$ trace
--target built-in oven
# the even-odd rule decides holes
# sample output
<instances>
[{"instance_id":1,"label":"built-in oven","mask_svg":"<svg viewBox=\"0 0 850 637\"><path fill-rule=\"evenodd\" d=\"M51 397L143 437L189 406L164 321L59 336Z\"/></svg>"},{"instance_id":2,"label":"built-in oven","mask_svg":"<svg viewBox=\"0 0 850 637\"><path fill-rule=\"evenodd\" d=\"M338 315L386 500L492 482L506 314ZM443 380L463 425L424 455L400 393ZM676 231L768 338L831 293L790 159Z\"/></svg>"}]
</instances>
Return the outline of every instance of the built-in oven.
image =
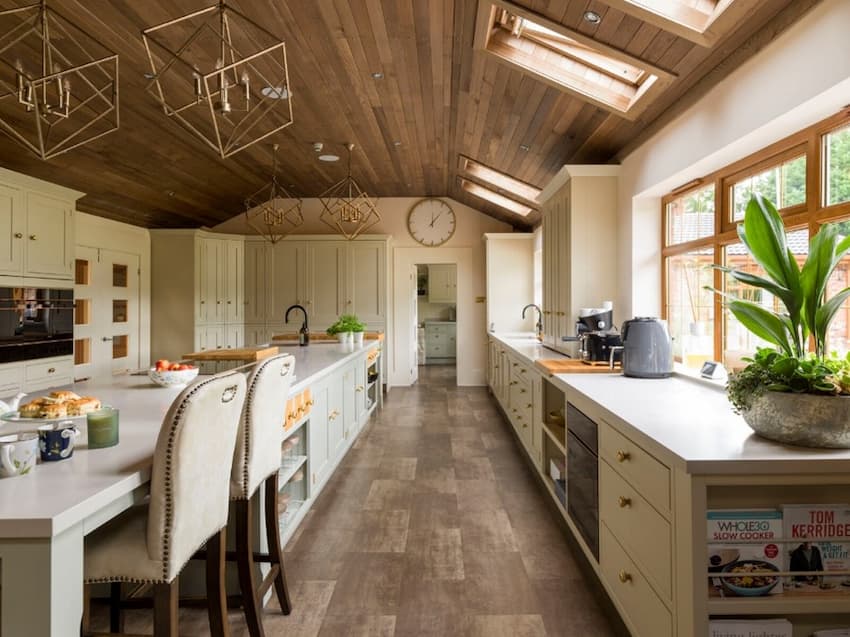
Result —
<instances>
[{"instance_id":1,"label":"built-in oven","mask_svg":"<svg viewBox=\"0 0 850 637\"><path fill-rule=\"evenodd\" d=\"M73 354L74 298L72 289L24 287L0 287L0 363L5 363Z\"/></svg>"},{"instance_id":2,"label":"built-in oven","mask_svg":"<svg viewBox=\"0 0 850 637\"><path fill-rule=\"evenodd\" d=\"M567 502L568 514L585 542L598 561L599 555L598 469L598 425L568 401L566 411L567 439Z\"/></svg>"}]
</instances>

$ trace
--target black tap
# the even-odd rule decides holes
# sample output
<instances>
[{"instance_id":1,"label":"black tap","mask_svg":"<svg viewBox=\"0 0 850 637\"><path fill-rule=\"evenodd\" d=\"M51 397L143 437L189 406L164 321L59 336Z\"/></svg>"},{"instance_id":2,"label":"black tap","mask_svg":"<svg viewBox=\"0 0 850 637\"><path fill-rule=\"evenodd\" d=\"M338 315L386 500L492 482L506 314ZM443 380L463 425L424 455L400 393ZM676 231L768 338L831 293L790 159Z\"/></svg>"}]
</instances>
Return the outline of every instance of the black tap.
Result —
<instances>
[{"instance_id":1,"label":"black tap","mask_svg":"<svg viewBox=\"0 0 850 637\"><path fill-rule=\"evenodd\" d=\"M526 311L530 308L534 308L538 313L538 320L536 324L536 330L538 339L542 340L543 334L543 330L542 313L539 307L535 304L528 304L523 308L522 313L522 318L525 319Z\"/></svg>"},{"instance_id":2,"label":"black tap","mask_svg":"<svg viewBox=\"0 0 850 637\"><path fill-rule=\"evenodd\" d=\"M304 319L301 327L299 331L299 345L304 346L308 344L309 340L308 317L306 309L302 305L295 304L288 307L285 313L285 324L289 322L288 318L291 310L296 309L300 310L303 314Z\"/></svg>"}]
</instances>

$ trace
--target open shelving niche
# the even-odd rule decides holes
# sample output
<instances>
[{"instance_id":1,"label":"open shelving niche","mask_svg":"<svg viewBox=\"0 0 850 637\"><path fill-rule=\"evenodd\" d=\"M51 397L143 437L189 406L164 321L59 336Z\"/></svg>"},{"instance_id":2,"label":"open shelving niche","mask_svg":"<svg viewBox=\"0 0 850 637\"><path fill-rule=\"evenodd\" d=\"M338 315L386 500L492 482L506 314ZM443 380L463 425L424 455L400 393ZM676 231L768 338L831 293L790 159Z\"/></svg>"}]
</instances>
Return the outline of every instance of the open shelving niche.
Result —
<instances>
[{"instance_id":1,"label":"open shelving niche","mask_svg":"<svg viewBox=\"0 0 850 637\"><path fill-rule=\"evenodd\" d=\"M542 457L543 465L540 469L547 487L553 495L558 505L566 512L566 465L567 461L566 448L566 436L565 421L558 423L552 414L556 413L565 414L566 400L564 392L544 378L542 385L542 405L541 422L543 433L543 452ZM563 467L561 485L550 475L550 465L553 461Z\"/></svg>"},{"instance_id":2,"label":"open shelving niche","mask_svg":"<svg viewBox=\"0 0 850 637\"><path fill-rule=\"evenodd\" d=\"M705 558L699 564L695 593L695 600L704 600L706 617L710 619L731 619L786 618L792 623L794 637L810 637L815 630L850 627L850 592L826 591L822 593L784 591L780 594L755 597L717 597L709 594L709 581L718 574L708 571ZM850 478L836 475L805 475L799 476L750 475L746 476L726 476L694 477L695 492L705 499L706 510L747 509L781 509L783 505L802 504L823 505L849 503L850 497ZM800 542L787 538L771 540L784 547L791 541ZM705 543L722 546L723 541L705 539ZM698 528L705 538L705 525ZM743 544L740 539L728 544ZM840 540L850 544L850 537ZM836 575L837 573L823 571L824 574ZM698 554L707 555L707 549Z\"/></svg>"},{"instance_id":3,"label":"open shelving niche","mask_svg":"<svg viewBox=\"0 0 850 637\"><path fill-rule=\"evenodd\" d=\"M285 509L281 506L282 510L279 517L279 528L282 545L285 545L308 510L304 505L308 498L306 477L308 458L307 454L308 444L307 436L309 431L305 424L310 420L308 412L285 432L283 443L285 445L294 435L298 434L299 440L294 451L287 454L282 454L281 466L278 475L278 499L286 498ZM303 474L301 479L297 481L293 480L299 471Z\"/></svg>"}]
</instances>

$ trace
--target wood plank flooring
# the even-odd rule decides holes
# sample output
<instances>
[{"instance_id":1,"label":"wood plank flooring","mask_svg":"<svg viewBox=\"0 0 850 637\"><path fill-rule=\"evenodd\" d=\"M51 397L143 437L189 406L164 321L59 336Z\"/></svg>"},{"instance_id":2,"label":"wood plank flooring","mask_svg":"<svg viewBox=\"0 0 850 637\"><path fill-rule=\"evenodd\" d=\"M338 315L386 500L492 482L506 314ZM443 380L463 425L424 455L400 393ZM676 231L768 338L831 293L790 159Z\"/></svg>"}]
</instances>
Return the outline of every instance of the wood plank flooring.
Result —
<instances>
[{"instance_id":1,"label":"wood plank flooring","mask_svg":"<svg viewBox=\"0 0 850 637\"><path fill-rule=\"evenodd\" d=\"M616 634L579 569L564 534L486 388L455 388L454 367L421 367L420 382L412 388L391 390L384 407L361 435L286 548L285 560L294 609L288 618L280 614L276 600L269 603L264 623L267 636L306 637L449 637L604 637ZM181 609L180 635L209 635L204 611ZM149 612L128 612L127 632L150 631ZM230 614L233 637L248 637L240 610Z\"/></svg>"}]
</instances>

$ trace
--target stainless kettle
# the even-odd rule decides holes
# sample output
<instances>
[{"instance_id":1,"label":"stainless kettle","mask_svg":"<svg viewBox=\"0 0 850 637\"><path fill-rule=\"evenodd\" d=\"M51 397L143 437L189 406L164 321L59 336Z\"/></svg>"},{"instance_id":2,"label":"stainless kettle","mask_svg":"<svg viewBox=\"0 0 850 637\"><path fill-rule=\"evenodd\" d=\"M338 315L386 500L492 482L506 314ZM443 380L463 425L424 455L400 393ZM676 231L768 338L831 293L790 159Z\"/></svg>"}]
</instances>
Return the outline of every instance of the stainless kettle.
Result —
<instances>
[{"instance_id":1,"label":"stainless kettle","mask_svg":"<svg viewBox=\"0 0 850 637\"><path fill-rule=\"evenodd\" d=\"M671 376L673 371L673 355L671 338L668 331L666 322L654 317L636 317L623 323L621 334L623 341L622 369L625 376L641 378L665 378Z\"/></svg>"}]
</instances>

